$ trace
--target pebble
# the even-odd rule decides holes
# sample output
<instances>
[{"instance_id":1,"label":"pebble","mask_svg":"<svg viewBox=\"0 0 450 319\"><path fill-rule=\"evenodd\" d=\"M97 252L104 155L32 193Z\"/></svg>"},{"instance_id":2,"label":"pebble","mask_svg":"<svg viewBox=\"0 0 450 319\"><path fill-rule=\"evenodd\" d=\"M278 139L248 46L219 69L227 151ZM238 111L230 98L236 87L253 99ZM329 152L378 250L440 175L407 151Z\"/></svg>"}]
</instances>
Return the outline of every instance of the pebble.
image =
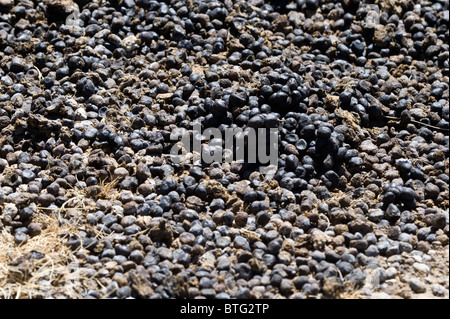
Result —
<instances>
[{"instance_id":1,"label":"pebble","mask_svg":"<svg viewBox=\"0 0 450 319\"><path fill-rule=\"evenodd\" d=\"M422 281L418 279L414 278L412 279L410 279L408 283L409 283L410 288L416 293L425 293L427 289L426 288L426 284Z\"/></svg>"},{"instance_id":2,"label":"pebble","mask_svg":"<svg viewBox=\"0 0 450 319\"><path fill-rule=\"evenodd\" d=\"M229 270L231 263L228 257L226 256L222 256L217 259L217 269L220 270Z\"/></svg>"},{"instance_id":3,"label":"pebble","mask_svg":"<svg viewBox=\"0 0 450 319\"><path fill-rule=\"evenodd\" d=\"M285 295L290 295L292 294L294 290L294 286L292 281L288 279L282 279L280 285L280 292Z\"/></svg>"},{"instance_id":4,"label":"pebble","mask_svg":"<svg viewBox=\"0 0 450 319\"><path fill-rule=\"evenodd\" d=\"M423 275L428 275L430 271L430 269L426 264L420 263L414 263L413 266L414 270Z\"/></svg>"},{"instance_id":5,"label":"pebble","mask_svg":"<svg viewBox=\"0 0 450 319\"><path fill-rule=\"evenodd\" d=\"M433 295L437 297L441 297L445 296L445 295L447 291L442 285L438 284L434 284L433 286L432 284L432 291Z\"/></svg>"},{"instance_id":6,"label":"pebble","mask_svg":"<svg viewBox=\"0 0 450 319\"><path fill-rule=\"evenodd\" d=\"M440 191L439 187L431 183L426 183L424 191L425 191L425 195L427 198L431 198L434 199L438 197L440 192Z\"/></svg>"},{"instance_id":7,"label":"pebble","mask_svg":"<svg viewBox=\"0 0 450 319\"><path fill-rule=\"evenodd\" d=\"M385 213L387 218L391 220L394 220L400 218L401 214L401 212L396 205L395 205L391 203L387 208Z\"/></svg>"},{"instance_id":8,"label":"pebble","mask_svg":"<svg viewBox=\"0 0 450 319\"><path fill-rule=\"evenodd\" d=\"M371 209L370 211L369 209L369 214L368 216L369 220L373 222L377 222L381 221L384 217L385 216L385 212L383 210L379 209Z\"/></svg>"},{"instance_id":9,"label":"pebble","mask_svg":"<svg viewBox=\"0 0 450 319\"><path fill-rule=\"evenodd\" d=\"M17 232L14 237L14 241L16 245L22 245L26 243L28 241L29 237L26 233L22 232Z\"/></svg>"},{"instance_id":10,"label":"pebble","mask_svg":"<svg viewBox=\"0 0 450 319\"><path fill-rule=\"evenodd\" d=\"M440 212L439 212L433 216L432 222L432 226L437 229L441 229L445 228L448 224L447 220L444 214Z\"/></svg>"},{"instance_id":11,"label":"pebble","mask_svg":"<svg viewBox=\"0 0 450 319\"><path fill-rule=\"evenodd\" d=\"M394 267L391 267L387 268L385 273L386 277L386 279L393 279L397 276L398 272L396 268Z\"/></svg>"},{"instance_id":12,"label":"pebble","mask_svg":"<svg viewBox=\"0 0 450 319\"><path fill-rule=\"evenodd\" d=\"M28 233L31 235L29 236L34 236L39 235L42 231L42 224L34 222L31 222L27 227L28 229Z\"/></svg>"}]
</instances>

